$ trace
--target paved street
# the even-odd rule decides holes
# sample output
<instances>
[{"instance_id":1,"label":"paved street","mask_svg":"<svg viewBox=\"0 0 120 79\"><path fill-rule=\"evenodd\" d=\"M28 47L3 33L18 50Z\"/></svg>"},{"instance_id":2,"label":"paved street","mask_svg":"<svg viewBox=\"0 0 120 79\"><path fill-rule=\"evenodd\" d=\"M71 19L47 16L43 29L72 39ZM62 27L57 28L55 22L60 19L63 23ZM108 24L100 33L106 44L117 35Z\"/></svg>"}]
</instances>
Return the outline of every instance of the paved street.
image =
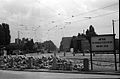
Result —
<instances>
[{"instance_id":1,"label":"paved street","mask_svg":"<svg viewBox=\"0 0 120 79\"><path fill-rule=\"evenodd\" d=\"M91 78L120 78L120 76L116 75L103 75L89 74L75 74L61 73L54 73L40 72L28 72L16 71L12 71L0 70L0 79L76 79Z\"/></svg>"}]
</instances>

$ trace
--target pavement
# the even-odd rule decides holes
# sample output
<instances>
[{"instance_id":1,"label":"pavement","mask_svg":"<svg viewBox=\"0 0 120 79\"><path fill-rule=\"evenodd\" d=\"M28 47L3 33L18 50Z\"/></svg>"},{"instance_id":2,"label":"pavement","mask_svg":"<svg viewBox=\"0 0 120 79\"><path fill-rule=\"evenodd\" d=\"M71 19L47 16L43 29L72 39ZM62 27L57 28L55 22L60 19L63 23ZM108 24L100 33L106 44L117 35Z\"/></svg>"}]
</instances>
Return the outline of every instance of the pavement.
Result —
<instances>
[{"instance_id":1,"label":"pavement","mask_svg":"<svg viewBox=\"0 0 120 79\"><path fill-rule=\"evenodd\" d=\"M78 71L74 70L70 71L59 70L55 70L43 69L27 69L21 70L15 69L17 70L8 69L8 71L18 71L31 72L42 72L55 73L66 73L79 74L94 74L98 75L96 74L101 75L120 75L120 71L112 71L114 72L109 71L105 72L106 71L90 71L92 70L88 71ZM4 70L2 69L0 69L0 70Z\"/></svg>"},{"instance_id":2,"label":"pavement","mask_svg":"<svg viewBox=\"0 0 120 79\"><path fill-rule=\"evenodd\" d=\"M36 72L46 72L59 73L67 73L80 74L95 74L108 75L120 75L120 72L118 71L111 72L107 72L95 71L69 71L59 70L55 70L41 69L27 69L23 71Z\"/></svg>"},{"instance_id":3,"label":"pavement","mask_svg":"<svg viewBox=\"0 0 120 79\"><path fill-rule=\"evenodd\" d=\"M29 69L29 71L18 71L4 70L0 70L0 79L120 79L120 75L108 75L102 74L104 75L100 74L81 74L67 73L61 73L47 72L40 72L36 71L35 73L35 70L31 70L31 73Z\"/></svg>"}]
</instances>

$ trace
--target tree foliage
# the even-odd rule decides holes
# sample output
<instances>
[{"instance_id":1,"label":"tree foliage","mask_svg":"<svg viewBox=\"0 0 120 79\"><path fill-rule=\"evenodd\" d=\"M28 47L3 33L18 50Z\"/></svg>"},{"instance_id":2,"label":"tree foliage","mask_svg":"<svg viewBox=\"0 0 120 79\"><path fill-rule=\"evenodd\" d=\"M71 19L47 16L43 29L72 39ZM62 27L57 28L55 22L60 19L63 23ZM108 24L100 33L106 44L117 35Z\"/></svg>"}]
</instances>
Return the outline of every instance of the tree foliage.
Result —
<instances>
[{"instance_id":1,"label":"tree foliage","mask_svg":"<svg viewBox=\"0 0 120 79\"><path fill-rule=\"evenodd\" d=\"M11 38L10 34L9 25L5 23L1 23L3 24L0 24L0 45L4 45L2 46L10 44L10 40Z\"/></svg>"},{"instance_id":2,"label":"tree foliage","mask_svg":"<svg viewBox=\"0 0 120 79\"><path fill-rule=\"evenodd\" d=\"M95 31L93 26L91 24L88 30L87 28L86 34L86 38L90 41L91 36L96 36L97 35Z\"/></svg>"}]
</instances>

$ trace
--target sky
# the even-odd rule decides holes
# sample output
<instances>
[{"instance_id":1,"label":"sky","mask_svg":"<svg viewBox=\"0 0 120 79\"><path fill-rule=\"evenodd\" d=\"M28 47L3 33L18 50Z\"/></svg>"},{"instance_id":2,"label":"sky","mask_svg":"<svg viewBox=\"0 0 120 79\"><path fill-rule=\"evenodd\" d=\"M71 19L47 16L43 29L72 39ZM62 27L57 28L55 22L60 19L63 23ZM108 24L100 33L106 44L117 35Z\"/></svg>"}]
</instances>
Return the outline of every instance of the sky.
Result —
<instances>
[{"instance_id":1,"label":"sky","mask_svg":"<svg viewBox=\"0 0 120 79\"><path fill-rule=\"evenodd\" d=\"M83 29L84 30L86 31L89 27L91 24L94 27L97 34L112 34L112 20L116 20L115 23L115 28L116 38L119 38L119 0L0 0L0 23L8 23L10 26L11 42L14 42L16 37L17 39L18 37L18 30L19 32L19 38L24 38L22 37L29 38L33 38L35 42L42 42L48 40L52 40L55 44L58 48L63 37L70 37L75 36L79 33L84 33Z\"/></svg>"}]
</instances>

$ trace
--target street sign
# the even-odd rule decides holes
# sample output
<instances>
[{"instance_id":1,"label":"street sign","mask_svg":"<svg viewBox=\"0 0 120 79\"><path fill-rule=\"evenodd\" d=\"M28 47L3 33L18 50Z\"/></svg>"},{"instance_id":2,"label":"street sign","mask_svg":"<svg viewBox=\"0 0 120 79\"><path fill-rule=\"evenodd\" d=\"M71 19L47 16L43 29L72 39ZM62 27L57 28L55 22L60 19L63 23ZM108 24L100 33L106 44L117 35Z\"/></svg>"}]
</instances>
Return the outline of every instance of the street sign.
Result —
<instances>
[{"instance_id":1,"label":"street sign","mask_svg":"<svg viewBox=\"0 0 120 79\"><path fill-rule=\"evenodd\" d=\"M93 70L92 56L92 53L95 52L114 52L115 60L115 69L117 72L117 64L116 59L115 46L115 34L108 34L110 35L106 34L108 35L100 35L92 36L90 40L90 54L91 66L91 70Z\"/></svg>"},{"instance_id":2,"label":"street sign","mask_svg":"<svg viewBox=\"0 0 120 79\"><path fill-rule=\"evenodd\" d=\"M113 34L111 35L99 35L91 37L91 51L95 52L94 51L96 52L99 51L97 52L102 51L114 51L114 39L115 41L114 36Z\"/></svg>"}]
</instances>

